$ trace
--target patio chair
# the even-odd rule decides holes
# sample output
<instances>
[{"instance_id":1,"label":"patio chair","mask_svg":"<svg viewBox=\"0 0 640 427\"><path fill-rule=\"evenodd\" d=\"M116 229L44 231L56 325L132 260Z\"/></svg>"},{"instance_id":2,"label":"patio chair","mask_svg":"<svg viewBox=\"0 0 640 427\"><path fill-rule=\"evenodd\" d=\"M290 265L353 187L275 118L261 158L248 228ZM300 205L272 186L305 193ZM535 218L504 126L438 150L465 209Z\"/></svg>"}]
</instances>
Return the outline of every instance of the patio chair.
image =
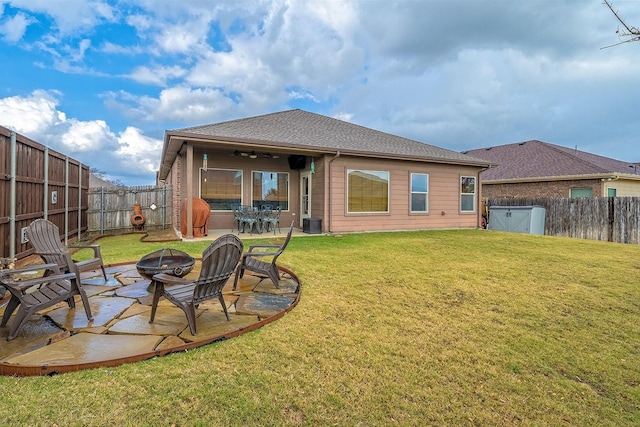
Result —
<instances>
[{"instance_id":1,"label":"patio chair","mask_svg":"<svg viewBox=\"0 0 640 427\"><path fill-rule=\"evenodd\" d=\"M81 272L101 269L105 281L108 281L104 266L99 245L74 245L73 248L81 249L88 248L93 250L93 257L89 259L81 261L74 261L71 256L69 249L63 245L60 240L60 235L58 227L50 221L43 219L37 219L30 224L26 230L27 237L34 249L36 254L40 255L46 263L58 264L63 272L77 272L79 281Z\"/></svg>"},{"instance_id":2,"label":"patio chair","mask_svg":"<svg viewBox=\"0 0 640 427\"><path fill-rule=\"evenodd\" d=\"M231 223L237 225L238 234L240 231L240 222L241 216L240 207L239 205L235 205L231 207L233 218L233 222ZM231 232L233 232L235 227L232 227Z\"/></svg>"},{"instance_id":3,"label":"patio chair","mask_svg":"<svg viewBox=\"0 0 640 427\"><path fill-rule=\"evenodd\" d=\"M11 324L7 341L14 340L31 315L40 310L66 300L70 308L75 308L74 295L80 295L88 321L93 320L87 296L78 280L76 272L61 273L57 264L42 264L18 269L4 270L0 271L0 285L4 286L10 293L11 297L5 309L0 326L5 327L12 313L18 309L15 317ZM15 280L16 276L26 273L33 273L42 270L46 270L54 273L41 277L22 280ZM31 291L31 287L36 289Z\"/></svg>"},{"instance_id":4,"label":"patio chair","mask_svg":"<svg viewBox=\"0 0 640 427\"><path fill-rule=\"evenodd\" d=\"M207 300L218 298L228 321L231 321L222 294L222 290L237 266L243 251L243 245L240 239L232 234L226 234L215 240L202 254L202 263L200 277L196 280L183 279L164 273L154 275L152 281L155 287L149 324L153 323L160 297L163 296L185 312L191 333L194 337L197 332L195 310L199 304Z\"/></svg>"},{"instance_id":5,"label":"patio chair","mask_svg":"<svg viewBox=\"0 0 640 427\"><path fill-rule=\"evenodd\" d=\"M289 231L282 245L266 244L250 245L248 252L243 255L234 281L233 290L235 290L239 279L243 277L245 270L251 271L260 275L264 275L270 278L276 288L279 288L279 271L276 262L278 258L283 252L287 246L292 236L294 221L292 221ZM260 251L253 252L258 248ZM268 250L266 249L276 249L274 250ZM263 260L265 257L267 261Z\"/></svg>"},{"instance_id":6,"label":"patio chair","mask_svg":"<svg viewBox=\"0 0 640 427\"><path fill-rule=\"evenodd\" d=\"M262 221L267 231L270 231L272 228L275 236L276 225L278 229L278 233L281 233L280 226L280 218L282 209L279 205L276 209L272 210L264 217Z\"/></svg>"},{"instance_id":7,"label":"patio chair","mask_svg":"<svg viewBox=\"0 0 640 427\"><path fill-rule=\"evenodd\" d=\"M248 226L250 235L252 235L254 227L258 233L262 233L260 212L249 208L245 210L241 210L240 221L242 228L243 232L247 231L246 230L246 226Z\"/></svg>"}]
</instances>

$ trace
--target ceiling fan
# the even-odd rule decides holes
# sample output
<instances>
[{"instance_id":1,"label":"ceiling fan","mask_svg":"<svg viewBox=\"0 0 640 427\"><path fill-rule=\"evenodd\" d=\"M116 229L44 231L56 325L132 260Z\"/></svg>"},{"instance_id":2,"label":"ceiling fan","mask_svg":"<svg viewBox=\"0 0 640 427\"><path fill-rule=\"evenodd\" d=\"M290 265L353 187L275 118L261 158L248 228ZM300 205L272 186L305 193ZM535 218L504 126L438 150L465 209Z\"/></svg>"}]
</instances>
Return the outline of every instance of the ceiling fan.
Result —
<instances>
[{"instance_id":1,"label":"ceiling fan","mask_svg":"<svg viewBox=\"0 0 640 427\"><path fill-rule=\"evenodd\" d=\"M270 153L257 153L254 151L248 152L244 152L237 150L236 150L230 155L235 157L236 156L249 157L253 159L260 157L277 159L280 157L277 155L273 155Z\"/></svg>"}]
</instances>

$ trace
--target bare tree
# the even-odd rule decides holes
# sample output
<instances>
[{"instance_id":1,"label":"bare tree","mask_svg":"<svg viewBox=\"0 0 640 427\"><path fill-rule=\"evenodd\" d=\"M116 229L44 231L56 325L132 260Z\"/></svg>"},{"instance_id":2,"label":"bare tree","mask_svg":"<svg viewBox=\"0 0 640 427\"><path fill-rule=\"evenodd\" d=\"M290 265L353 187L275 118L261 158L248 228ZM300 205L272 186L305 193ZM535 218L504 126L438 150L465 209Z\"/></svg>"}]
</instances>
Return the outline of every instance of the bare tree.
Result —
<instances>
[{"instance_id":1,"label":"bare tree","mask_svg":"<svg viewBox=\"0 0 640 427\"><path fill-rule=\"evenodd\" d=\"M621 42L611 45L600 48L603 49L615 46L622 44L636 41L640 41L640 30L636 27L628 25L626 23L613 8L611 3L607 0L603 0L605 5L609 8L615 17L623 27L622 29L618 28L616 31Z\"/></svg>"}]
</instances>

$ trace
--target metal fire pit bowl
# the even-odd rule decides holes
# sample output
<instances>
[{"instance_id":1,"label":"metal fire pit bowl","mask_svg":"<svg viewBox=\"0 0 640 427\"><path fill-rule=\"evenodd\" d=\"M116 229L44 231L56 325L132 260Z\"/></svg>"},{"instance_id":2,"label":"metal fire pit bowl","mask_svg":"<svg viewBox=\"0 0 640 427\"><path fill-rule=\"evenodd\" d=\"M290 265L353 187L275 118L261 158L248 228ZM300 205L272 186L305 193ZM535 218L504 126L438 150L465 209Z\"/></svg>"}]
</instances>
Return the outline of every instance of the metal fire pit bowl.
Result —
<instances>
[{"instance_id":1,"label":"metal fire pit bowl","mask_svg":"<svg viewBox=\"0 0 640 427\"><path fill-rule=\"evenodd\" d=\"M168 248L164 248L145 255L136 265L137 270L141 276L148 279L152 279L153 275L162 273L169 274L179 277L185 276L192 270L195 263L195 259L186 253L175 249Z\"/></svg>"}]
</instances>

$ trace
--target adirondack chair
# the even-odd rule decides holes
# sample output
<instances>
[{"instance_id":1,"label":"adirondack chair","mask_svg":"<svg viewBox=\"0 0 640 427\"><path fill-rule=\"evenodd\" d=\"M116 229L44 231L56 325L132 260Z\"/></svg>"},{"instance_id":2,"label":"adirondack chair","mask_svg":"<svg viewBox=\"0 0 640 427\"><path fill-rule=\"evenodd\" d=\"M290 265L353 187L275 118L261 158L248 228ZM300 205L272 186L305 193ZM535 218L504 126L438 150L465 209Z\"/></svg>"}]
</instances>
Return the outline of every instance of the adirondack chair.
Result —
<instances>
[{"instance_id":1,"label":"adirondack chair","mask_svg":"<svg viewBox=\"0 0 640 427\"><path fill-rule=\"evenodd\" d=\"M19 269L0 270L0 285L4 286L10 293L11 297L5 309L0 326L5 327L11 315L17 308L18 310L14 319L11 323L7 341L14 340L31 315L40 310L66 300L70 308L75 308L74 295L80 295L88 321L93 320L88 299L78 280L76 272L61 273L57 264L42 264ZM25 273L32 273L39 270L47 270L54 273L46 276L16 281L16 277ZM35 287L34 291L29 290Z\"/></svg>"},{"instance_id":2,"label":"adirondack chair","mask_svg":"<svg viewBox=\"0 0 640 427\"><path fill-rule=\"evenodd\" d=\"M93 250L93 258L81 261L74 261L71 256L69 249L63 245L60 240L60 235L58 227L50 221L43 219L37 219L30 224L26 230L26 235L34 249L36 254L40 255L46 263L58 264L63 272L77 272L79 281L81 272L101 269L105 280L107 280L99 245L77 245L73 248L89 248Z\"/></svg>"},{"instance_id":3,"label":"adirondack chair","mask_svg":"<svg viewBox=\"0 0 640 427\"><path fill-rule=\"evenodd\" d=\"M155 284L154 294L149 324L153 323L159 299L163 296L184 311L187 318L191 334L195 336L197 332L196 325L195 309L201 303L207 300L218 298L228 321L230 319L222 293L223 288L235 270L243 250L243 245L240 239L232 234L226 234L215 240L202 254L202 263L200 277L196 280L186 280L164 273L154 275L151 282Z\"/></svg>"},{"instance_id":4,"label":"adirondack chair","mask_svg":"<svg viewBox=\"0 0 640 427\"><path fill-rule=\"evenodd\" d=\"M250 246L248 252L243 255L234 280L233 290L235 290L239 279L243 277L245 270L251 271L261 275L265 275L270 278L276 288L279 288L279 271L276 263L277 259L283 252L287 246L291 238L293 230L294 222L292 221L289 231L282 245L266 244L258 244ZM255 248L261 251L254 252Z\"/></svg>"}]
</instances>

